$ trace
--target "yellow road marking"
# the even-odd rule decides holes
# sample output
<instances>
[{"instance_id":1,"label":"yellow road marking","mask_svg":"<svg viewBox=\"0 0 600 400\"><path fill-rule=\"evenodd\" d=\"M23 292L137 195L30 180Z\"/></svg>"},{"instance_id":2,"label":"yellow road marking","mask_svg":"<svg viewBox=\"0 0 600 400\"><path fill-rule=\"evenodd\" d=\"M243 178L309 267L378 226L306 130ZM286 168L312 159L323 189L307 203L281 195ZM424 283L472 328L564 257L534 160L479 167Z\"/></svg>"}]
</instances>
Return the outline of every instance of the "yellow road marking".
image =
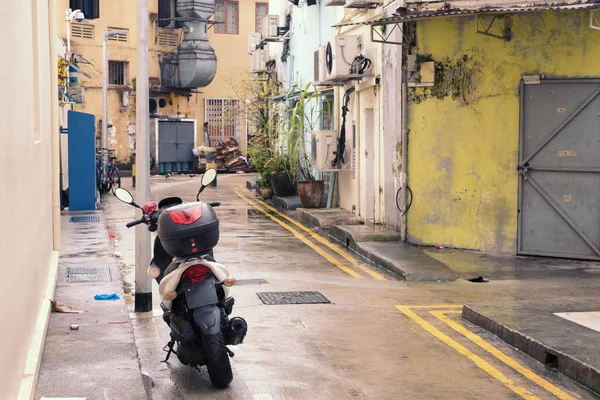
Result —
<instances>
[{"instance_id":1,"label":"yellow road marking","mask_svg":"<svg viewBox=\"0 0 600 400\"><path fill-rule=\"evenodd\" d=\"M235 190L232 191L255 208L280 225L292 233L297 238L333 264L337 267L351 276L358 279L364 278L360 274L345 266L323 250L311 242L299 232L289 225L269 213L258 204Z\"/></svg>"},{"instance_id":2,"label":"yellow road marking","mask_svg":"<svg viewBox=\"0 0 600 400\"><path fill-rule=\"evenodd\" d=\"M261 205L297 226L304 231L311 235L313 238L329 248L350 262L354 267L362 270L378 280L387 280L386 277L362 265L349 253L338 246L330 242L297 221L267 204L259 199L254 199Z\"/></svg>"},{"instance_id":3,"label":"yellow road marking","mask_svg":"<svg viewBox=\"0 0 600 400\"><path fill-rule=\"evenodd\" d=\"M539 399L537 397L527 390L521 387L515 385L513 381L507 378L503 373L475 354L436 328L409 308L404 306L395 306L403 313L427 331L440 340L455 350L460 354L466 357L487 373L504 384L508 388L523 398L529 400Z\"/></svg>"},{"instance_id":4,"label":"yellow road marking","mask_svg":"<svg viewBox=\"0 0 600 400\"><path fill-rule=\"evenodd\" d=\"M416 309L448 309L461 308L462 310L463 305L400 305L396 307L398 307Z\"/></svg>"},{"instance_id":5,"label":"yellow road marking","mask_svg":"<svg viewBox=\"0 0 600 400\"><path fill-rule=\"evenodd\" d=\"M495 357L527 378L562 400L575 400L575 398L569 395L556 386L552 384L529 369L525 367L497 349L484 340L479 336L473 333L449 318L445 314L449 311L430 311L431 314L479 346L487 351Z\"/></svg>"}]
</instances>

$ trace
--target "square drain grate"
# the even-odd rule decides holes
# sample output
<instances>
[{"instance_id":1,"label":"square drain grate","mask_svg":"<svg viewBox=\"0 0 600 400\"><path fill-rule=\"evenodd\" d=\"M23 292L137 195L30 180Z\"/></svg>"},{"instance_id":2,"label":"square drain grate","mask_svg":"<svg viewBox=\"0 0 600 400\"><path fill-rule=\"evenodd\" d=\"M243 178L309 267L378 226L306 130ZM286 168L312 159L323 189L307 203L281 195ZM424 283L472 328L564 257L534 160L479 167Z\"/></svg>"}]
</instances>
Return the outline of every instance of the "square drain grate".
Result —
<instances>
[{"instance_id":1,"label":"square drain grate","mask_svg":"<svg viewBox=\"0 0 600 400\"><path fill-rule=\"evenodd\" d=\"M100 220L99 216L95 215L91 216L74 216L70 217L70 223L87 223L100 222Z\"/></svg>"},{"instance_id":2,"label":"square drain grate","mask_svg":"<svg viewBox=\"0 0 600 400\"><path fill-rule=\"evenodd\" d=\"M243 280L237 280L235 285L237 286L240 285L259 285L268 284L268 282L266 280L262 279L247 279Z\"/></svg>"},{"instance_id":3,"label":"square drain grate","mask_svg":"<svg viewBox=\"0 0 600 400\"><path fill-rule=\"evenodd\" d=\"M303 291L301 292L263 292L257 293L258 296L264 304L269 305L300 304L327 304L331 302L321 293L314 291Z\"/></svg>"},{"instance_id":4,"label":"square drain grate","mask_svg":"<svg viewBox=\"0 0 600 400\"><path fill-rule=\"evenodd\" d=\"M108 266L69 266L67 268L65 281L68 283L78 283L101 282L110 282L111 280L110 270Z\"/></svg>"}]
</instances>

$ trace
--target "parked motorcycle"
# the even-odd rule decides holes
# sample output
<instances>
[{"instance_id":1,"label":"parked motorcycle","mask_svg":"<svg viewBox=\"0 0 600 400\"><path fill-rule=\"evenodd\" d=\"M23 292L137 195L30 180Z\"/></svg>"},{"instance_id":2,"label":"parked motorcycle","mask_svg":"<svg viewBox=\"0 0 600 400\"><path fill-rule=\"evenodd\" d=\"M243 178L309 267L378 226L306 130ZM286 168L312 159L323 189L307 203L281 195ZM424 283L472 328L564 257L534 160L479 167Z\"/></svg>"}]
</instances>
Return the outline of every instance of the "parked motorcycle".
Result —
<instances>
[{"instance_id":1,"label":"parked motorcycle","mask_svg":"<svg viewBox=\"0 0 600 400\"><path fill-rule=\"evenodd\" d=\"M213 208L221 204L200 202L199 197L202 192L216 177L216 170L210 169L204 174L195 202L185 204L180 197L165 198L158 203L150 202L141 207L135 203L133 197L126 189L118 188L114 193L118 199L143 211L142 217L127 224L128 228L140 224L146 224L151 232L158 232L154 244L154 257L147 273L159 283L163 319L170 328L171 339L164 349L167 353L165 363L174 352L182 364L197 368L206 365L212 384L219 388L226 388L233 378L229 357L235 356L227 346L242 344L247 331L246 320L238 317L230 319L235 299L229 296L229 288L235 284L235 280L225 266L216 262L213 256L213 249L219 241L219 221Z\"/></svg>"}]
</instances>

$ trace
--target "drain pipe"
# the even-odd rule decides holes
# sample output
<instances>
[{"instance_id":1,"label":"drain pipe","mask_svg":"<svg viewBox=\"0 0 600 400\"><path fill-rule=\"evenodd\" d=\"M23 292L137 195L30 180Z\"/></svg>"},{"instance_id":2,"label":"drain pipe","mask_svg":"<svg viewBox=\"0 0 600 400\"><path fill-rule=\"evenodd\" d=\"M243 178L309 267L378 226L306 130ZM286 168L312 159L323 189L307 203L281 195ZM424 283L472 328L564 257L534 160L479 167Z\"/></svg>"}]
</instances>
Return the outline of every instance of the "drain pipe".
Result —
<instances>
[{"instance_id":1,"label":"drain pipe","mask_svg":"<svg viewBox=\"0 0 600 400\"><path fill-rule=\"evenodd\" d=\"M402 58L401 63L402 67L401 98L401 138L402 160L402 170L400 175L401 181L401 205L402 203L405 207L407 203L407 192L408 188L407 175L408 149L408 74L406 60L407 60L408 50L407 46L402 46ZM407 242L407 213L405 212L401 217L401 228L400 232L402 241ZM404 33L407 28L407 23L403 23L402 32Z\"/></svg>"}]
</instances>

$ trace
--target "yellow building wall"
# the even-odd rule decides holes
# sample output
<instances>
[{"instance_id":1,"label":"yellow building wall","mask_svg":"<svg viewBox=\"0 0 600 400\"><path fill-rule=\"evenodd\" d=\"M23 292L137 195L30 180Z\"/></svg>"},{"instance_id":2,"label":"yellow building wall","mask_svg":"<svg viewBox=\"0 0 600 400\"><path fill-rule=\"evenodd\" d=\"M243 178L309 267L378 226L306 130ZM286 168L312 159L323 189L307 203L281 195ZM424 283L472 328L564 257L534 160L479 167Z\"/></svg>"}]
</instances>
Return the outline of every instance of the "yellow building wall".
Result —
<instances>
[{"instance_id":1,"label":"yellow building wall","mask_svg":"<svg viewBox=\"0 0 600 400\"><path fill-rule=\"evenodd\" d=\"M127 88L109 86L108 115L109 124L114 125L114 129L109 129L109 148L116 149L116 155L119 162L127 163L130 159L131 153L128 125L135 125L136 121L133 82L137 74L137 2L132 0L118 2L100 1L100 19L83 22L94 26L94 39L71 38L72 51L80 54L94 65L81 65L82 69L92 77L89 79L80 74L79 78L85 89L84 99L85 103L79 110L95 114L97 118L98 138L101 134L102 102L102 48L103 36L109 27L129 29L129 42L108 41L108 60L127 61ZM197 120L197 143L201 145L204 141L203 129L205 98L237 98L232 87L250 67L250 57L247 53L248 34L255 31L255 4L261 1L239 1L239 34L219 34L214 32L214 27L209 28L209 41L217 56L217 73L212 83L207 87L198 89L199 94L192 94L189 99L185 96L175 96L175 101L169 105L169 95L155 96L167 99L167 107L157 109L158 114ZM151 85L157 85L160 79L159 59L161 55L176 50L173 48L160 46L156 43L157 29L154 20L158 12L158 1L149 0L149 74ZM66 23L64 17L64 10L69 7L69 0L57 0L59 33L66 43ZM241 147L245 149L246 141L245 116L242 103L242 114L240 118L240 129ZM121 94L125 89L131 92L130 105L126 110L122 107ZM180 30L163 29L165 31L180 32Z\"/></svg>"},{"instance_id":2,"label":"yellow building wall","mask_svg":"<svg viewBox=\"0 0 600 400\"><path fill-rule=\"evenodd\" d=\"M508 42L476 33L475 18L435 19L418 23L418 54L431 54L435 61L455 63L467 56L467 66L473 73L473 87L456 100L449 96L442 99L427 97L432 92L428 89L412 89L409 110L408 180L413 193L413 204L407 215L409 241L414 243L472 249L501 253L516 253L518 198L518 177L517 170L519 138L519 85L522 74L542 74L569 77L597 77L600 71L600 32L589 29L589 11L547 11L513 16L513 39Z\"/></svg>"},{"instance_id":3,"label":"yellow building wall","mask_svg":"<svg viewBox=\"0 0 600 400\"><path fill-rule=\"evenodd\" d=\"M0 331L0 399L17 399L22 382L28 378L30 384L35 384L34 377L23 376L30 349L39 351L39 346L32 345L38 319L43 327L47 316L42 310L47 287L52 281L51 273L56 273L56 261L53 257L52 183L58 172L52 168L52 135L58 135L56 127L52 127L52 91L58 80L51 72L51 60L57 61L50 53L50 41L55 41L55 33L51 31L48 4L46 0L24 1L11 0L3 3L4 12L0 13L0 23L4 38L0 47L6 61L1 65L0 84L4 93L0 98L0 114L2 121L0 156L0 172L2 187L0 191L0 206L4 210L2 218L3 229L0 238L0 252L3 264L2 277L3 290L0 305L0 314L7 325Z\"/></svg>"}]
</instances>

